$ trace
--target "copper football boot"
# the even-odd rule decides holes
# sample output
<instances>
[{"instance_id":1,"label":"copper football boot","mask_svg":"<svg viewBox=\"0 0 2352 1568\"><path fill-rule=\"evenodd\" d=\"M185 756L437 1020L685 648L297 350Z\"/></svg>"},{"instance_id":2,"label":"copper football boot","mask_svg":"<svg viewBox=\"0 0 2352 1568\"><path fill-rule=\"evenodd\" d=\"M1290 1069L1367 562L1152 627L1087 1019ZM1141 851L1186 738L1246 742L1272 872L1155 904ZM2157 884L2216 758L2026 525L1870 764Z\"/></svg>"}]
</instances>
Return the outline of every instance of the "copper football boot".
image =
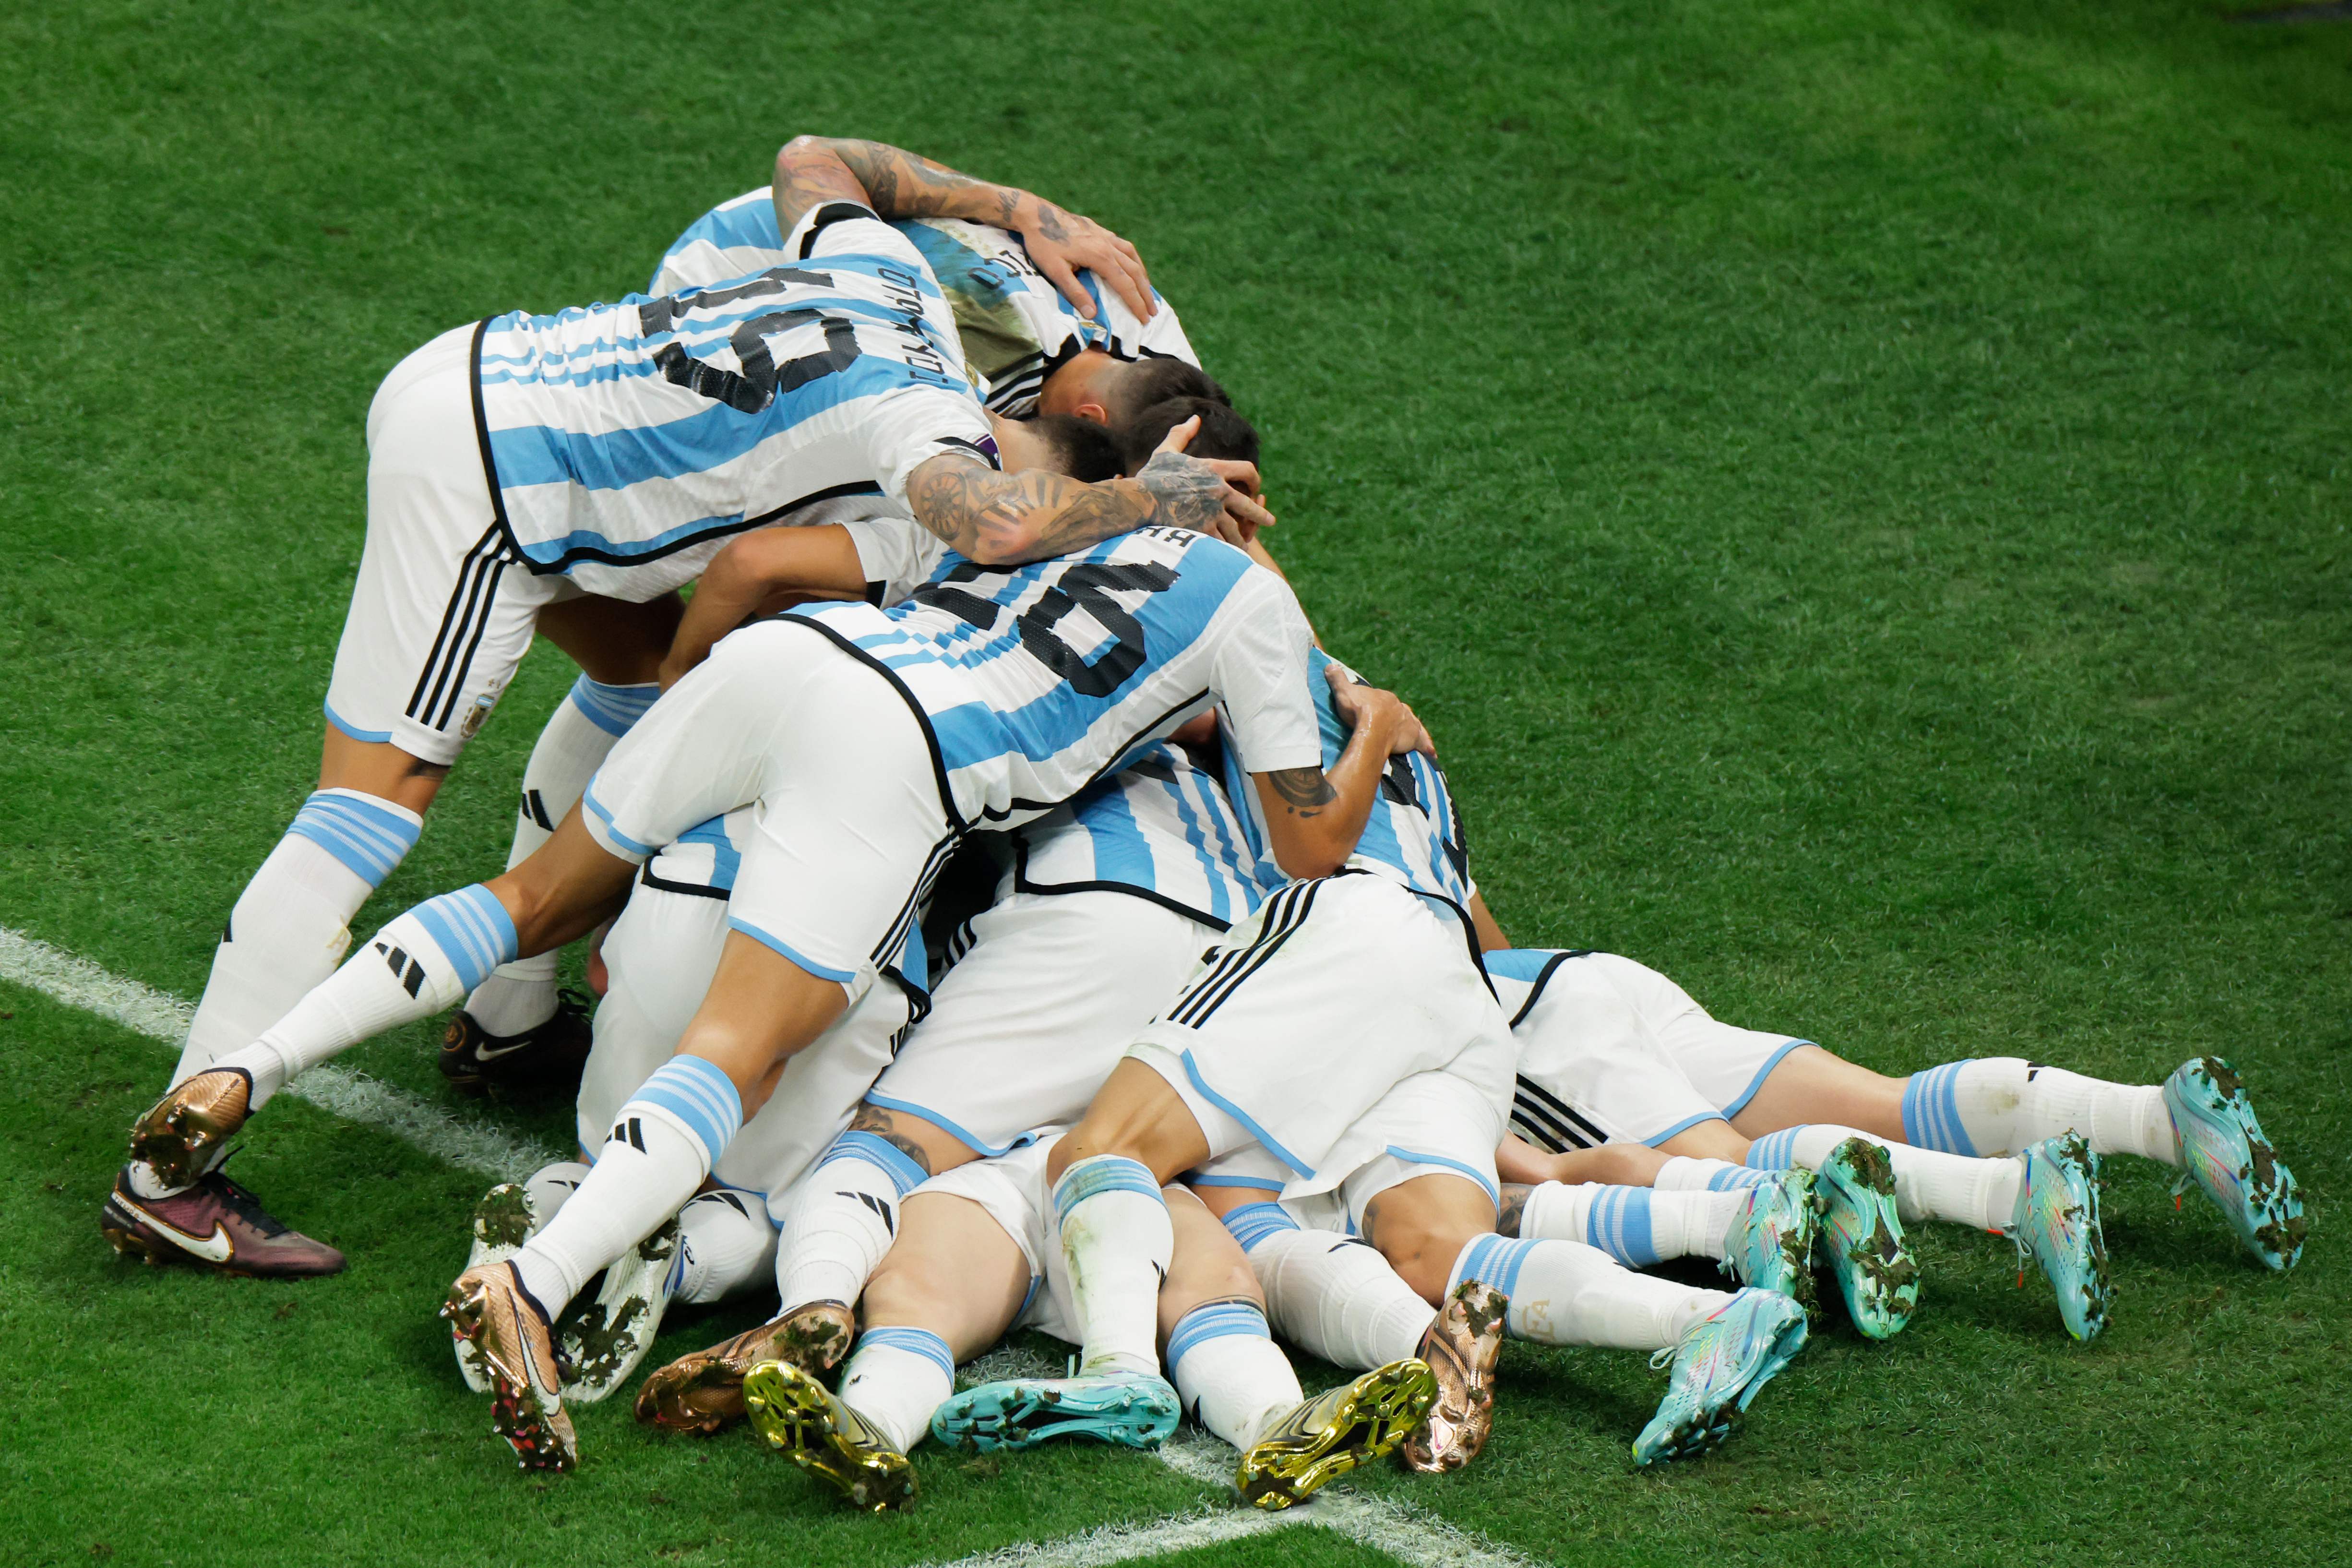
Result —
<instances>
[{"instance_id":1,"label":"copper football boot","mask_svg":"<svg viewBox=\"0 0 2352 1568\"><path fill-rule=\"evenodd\" d=\"M252 1079L242 1068L211 1068L195 1074L173 1088L133 1124L130 1147L131 1160L147 1164L166 1185L190 1187L218 1161L219 1149L241 1128L250 1114Z\"/></svg>"},{"instance_id":2,"label":"copper football boot","mask_svg":"<svg viewBox=\"0 0 2352 1568\"><path fill-rule=\"evenodd\" d=\"M669 1430L711 1436L744 1415L743 1381L752 1367L764 1361L781 1361L815 1375L832 1370L845 1356L855 1333L855 1317L848 1306L825 1300L803 1306L705 1350L685 1355L656 1371L646 1379L634 1405L636 1420Z\"/></svg>"},{"instance_id":3,"label":"copper football boot","mask_svg":"<svg viewBox=\"0 0 2352 1568\"><path fill-rule=\"evenodd\" d=\"M450 1323L454 1337L469 1342L492 1383L495 1429L512 1447L522 1469L569 1470L576 1466L577 1442L572 1421L563 1409L552 1330L541 1307L524 1288L512 1264L501 1261L466 1270L452 1285L439 1314Z\"/></svg>"},{"instance_id":4,"label":"copper football boot","mask_svg":"<svg viewBox=\"0 0 2352 1568\"><path fill-rule=\"evenodd\" d=\"M1443 1473L1465 1467L1482 1450L1492 1429L1495 1371L1503 1338L1508 1300L1481 1281L1470 1280L1458 1286L1424 1334L1417 1353L1435 1375L1439 1394L1423 1424L1397 1451L1403 1468L1420 1473Z\"/></svg>"}]
</instances>

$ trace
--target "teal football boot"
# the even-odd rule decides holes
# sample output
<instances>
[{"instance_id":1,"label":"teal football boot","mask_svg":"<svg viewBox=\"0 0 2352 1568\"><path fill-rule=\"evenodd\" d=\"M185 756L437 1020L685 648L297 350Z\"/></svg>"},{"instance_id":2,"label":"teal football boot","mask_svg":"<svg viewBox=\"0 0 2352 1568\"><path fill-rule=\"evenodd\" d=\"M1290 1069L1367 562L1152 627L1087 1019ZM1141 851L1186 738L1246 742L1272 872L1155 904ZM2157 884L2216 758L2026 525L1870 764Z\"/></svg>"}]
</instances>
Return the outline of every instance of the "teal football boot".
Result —
<instances>
[{"instance_id":1,"label":"teal football boot","mask_svg":"<svg viewBox=\"0 0 2352 1568\"><path fill-rule=\"evenodd\" d=\"M2297 1262L2308 1226L2293 1173L2277 1158L2254 1115L2242 1079L2227 1061L2208 1056L2185 1063L2166 1079L2161 1092L2172 1122L2185 1171L2173 1188L2176 1203L2193 1180L2218 1206L2245 1246L2271 1269L2284 1270Z\"/></svg>"},{"instance_id":2,"label":"teal football boot","mask_svg":"<svg viewBox=\"0 0 2352 1568\"><path fill-rule=\"evenodd\" d=\"M1645 1466L1664 1459L1701 1456L1722 1444L1758 1392L1793 1358L1807 1339L1806 1310L1787 1295L1748 1287L1713 1314L1689 1327L1673 1350L1659 1352L1657 1360L1672 1356L1671 1384L1655 1414L1632 1446L1634 1462Z\"/></svg>"},{"instance_id":3,"label":"teal football boot","mask_svg":"<svg viewBox=\"0 0 2352 1568\"><path fill-rule=\"evenodd\" d=\"M2079 1342L2093 1340L2105 1326L2114 1295L2100 1222L2097 1157L2079 1134L2069 1131L2030 1147L2020 1156L2023 1175L2010 1233L2018 1248L2021 1287L2028 1259L2037 1263L2055 1291L2062 1320L2069 1334Z\"/></svg>"},{"instance_id":4,"label":"teal football boot","mask_svg":"<svg viewBox=\"0 0 2352 1568\"><path fill-rule=\"evenodd\" d=\"M1155 1373L1111 1373L1057 1379L1023 1378L989 1383L954 1394L933 1415L931 1432L944 1445L977 1453L1025 1449L1059 1438L1084 1439L1155 1450L1175 1431L1181 1415L1181 1399L1171 1385Z\"/></svg>"},{"instance_id":5,"label":"teal football boot","mask_svg":"<svg viewBox=\"0 0 2352 1568\"><path fill-rule=\"evenodd\" d=\"M1743 1189L1746 1201L1727 1237L1719 1268L1744 1285L1774 1291L1802 1302L1810 1302L1812 1291L1811 1265L1817 1225L1814 1174L1800 1168L1775 1173L1775 1180Z\"/></svg>"},{"instance_id":6,"label":"teal football boot","mask_svg":"<svg viewBox=\"0 0 2352 1568\"><path fill-rule=\"evenodd\" d=\"M1865 1138L1854 1136L1835 1146L1815 1173L1814 1187L1826 1259L1857 1331L1873 1339L1887 1339L1905 1327L1917 1304L1917 1267L1908 1248L1896 1206L1894 1172L1885 1149Z\"/></svg>"}]
</instances>

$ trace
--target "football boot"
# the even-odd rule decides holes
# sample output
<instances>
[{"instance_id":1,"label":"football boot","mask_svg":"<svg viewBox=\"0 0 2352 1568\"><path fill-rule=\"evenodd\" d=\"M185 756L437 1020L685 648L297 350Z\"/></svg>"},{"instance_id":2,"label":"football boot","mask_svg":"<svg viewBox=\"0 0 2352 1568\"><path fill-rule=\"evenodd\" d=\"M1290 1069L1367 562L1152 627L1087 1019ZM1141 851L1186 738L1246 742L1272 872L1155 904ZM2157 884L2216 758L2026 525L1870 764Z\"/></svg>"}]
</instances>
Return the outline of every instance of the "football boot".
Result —
<instances>
[{"instance_id":1,"label":"football boot","mask_svg":"<svg viewBox=\"0 0 2352 1568\"><path fill-rule=\"evenodd\" d=\"M1803 1302L1809 1301L1812 1292L1811 1264L1817 1224L1814 1174L1800 1168L1776 1173L1774 1180L1742 1189L1745 1199L1727 1237L1719 1268L1745 1285L1776 1291Z\"/></svg>"},{"instance_id":2,"label":"football boot","mask_svg":"<svg viewBox=\"0 0 2352 1568\"><path fill-rule=\"evenodd\" d=\"M471 1272L490 1264L502 1262L515 1255L545 1222L525 1184L509 1182L490 1188L475 1206L470 1222L470 1242L466 1271ZM488 1369L472 1342L457 1336L454 1340L456 1358L463 1380L472 1392L484 1394L493 1392Z\"/></svg>"},{"instance_id":3,"label":"football boot","mask_svg":"<svg viewBox=\"0 0 2352 1568\"><path fill-rule=\"evenodd\" d=\"M1244 1498L1258 1508L1272 1510L1292 1507L1331 1480L1398 1448L1423 1422L1439 1394L1438 1382L1427 1363L1409 1358L1361 1374L1351 1382L1302 1402L1241 1455L1235 1482Z\"/></svg>"},{"instance_id":4,"label":"football boot","mask_svg":"<svg viewBox=\"0 0 2352 1568\"><path fill-rule=\"evenodd\" d=\"M1466 1279L1454 1290L1422 1338L1417 1357L1431 1369L1438 1392L1421 1427L1410 1433L1397 1451L1402 1467L1421 1473L1442 1473L1462 1468L1478 1456L1492 1431L1495 1371L1504 1336L1507 1300L1489 1285Z\"/></svg>"},{"instance_id":5,"label":"football boot","mask_svg":"<svg viewBox=\"0 0 2352 1568\"><path fill-rule=\"evenodd\" d=\"M1885 1339L1902 1330L1916 1307L1917 1272L1896 1208L1895 1177L1887 1151L1866 1138L1853 1137L1836 1145L1813 1175L1823 1253L1856 1329L1868 1338Z\"/></svg>"},{"instance_id":6,"label":"football boot","mask_svg":"<svg viewBox=\"0 0 2352 1568\"><path fill-rule=\"evenodd\" d=\"M713 1435L744 1414L742 1382L754 1364L779 1360L817 1374L835 1367L847 1352L855 1334L855 1318L847 1306L827 1301L803 1306L709 1348L680 1357L649 1375L634 1404L636 1420L669 1430Z\"/></svg>"},{"instance_id":7,"label":"football boot","mask_svg":"<svg viewBox=\"0 0 2352 1568\"><path fill-rule=\"evenodd\" d=\"M1806 1310L1790 1298L1775 1291L1746 1287L1713 1314L1689 1326L1675 1348L1659 1352L1653 1364L1672 1358L1670 1387L1654 1415L1632 1447L1637 1465L1704 1454L1722 1444L1758 1392L1796 1355L1807 1337Z\"/></svg>"},{"instance_id":8,"label":"football boot","mask_svg":"<svg viewBox=\"0 0 2352 1568\"><path fill-rule=\"evenodd\" d=\"M2176 1202L2193 1182L2216 1205L2249 1250L2270 1268L2283 1271L2297 1262L2308 1227L2295 1179L2262 1132L2242 1080L2229 1062L2207 1056L2184 1064L2167 1078L2161 1092L2170 1116L2184 1171L2172 1190Z\"/></svg>"},{"instance_id":9,"label":"football boot","mask_svg":"<svg viewBox=\"0 0 2352 1568\"><path fill-rule=\"evenodd\" d=\"M678 1223L674 1218L611 1264L605 1270L596 1296L576 1300L559 1318L556 1330L559 1362L564 1372L563 1394L567 1401L586 1404L603 1400L623 1383L649 1352L683 1269Z\"/></svg>"},{"instance_id":10,"label":"football boot","mask_svg":"<svg viewBox=\"0 0 2352 1568\"><path fill-rule=\"evenodd\" d=\"M193 1186L205 1173L218 1163L226 1142L250 1116L251 1076L240 1068L214 1068L196 1073L173 1088L133 1124L130 1146L131 1161L148 1164L163 1184L177 1187Z\"/></svg>"},{"instance_id":11,"label":"football boot","mask_svg":"<svg viewBox=\"0 0 2352 1568\"><path fill-rule=\"evenodd\" d=\"M908 1458L802 1367L779 1360L766 1360L752 1366L742 1380L740 1395L751 1423L765 1440L804 1471L835 1488L855 1508L876 1513L906 1507L916 1495L916 1481Z\"/></svg>"},{"instance_id":12,"label":"football boot","mask_svg":"<svg viewBox=\"0 0 2352 1568\"><path fill-rule=\"evenodd\" d=\"M2097 1157L2079 1133L2067 1132L2031 1146L2020 1157L2024 1171L2010 1231L2019 1251L2019 1284L2023 1285L2028 1260L2037 1263L2053 1288L2064 1327L2074 1340L2087 1342L2105 1328L2114 1294L2100 1223Z\"/></svg>"},{"instance_id":13,"label":"football boot","mask_svg":"<svg viewBox=\"0 0 2352 1568\"><path fill-rule=\"evenodd\" d=\"M933 1415L930 1430L943 1445L978 1453L1025 1449L1059 1438L1086 1439L1155 1450L1175 1431L1181 1415L1181 1401L1174 1388L1157 1373L1117 1372L1063 1378L1021 1378L984 1384L952 1395Z\"/></svg>"},{"instance_id":14,"label":"football boot","mask_svg":"<svg viewBox=\"0 0 2352 1568\"><path fill-rule=\"evenodd\" d=\"M495 1431L513 1448L523 1469L568 1470L576 1465L577 1445L573 1426L562 1405L552 1330L540 1303L525 1289L511 1262L501 1262L465 1272L452 1284L440 1312L456 1337L471 1342L490 1375Z\"/></svg>"},{"instance_id":15,"label":"football boot","mask_svg":"<svg viewBox=\"0 0 2352 1568\"><path fill-rule=\"evenodd\" d=\"M445 1027L437 1062L442 1075L460 1094L480 1097L499 1089L571 1093L576 1089L592 1044L591 1002L573 991L558 994L555 1012L544 1022L511 1036L491 1036L464 1009L451 1015Z\"/></svg>"},{"instance_id":16,"label":"football boot","mask_svg":"<svg viewBox=\"0 0 2352 1568\"><path fill-rule=\"evenodd\" d=\"M194 1184L164 1199L142 1199L131 1189L127 1168L120 1173L101 1213L101 1233L120 1255L140 1258L152 1266L180 1262L232 1275L274 1278L303 1278L335 1274L346 1266L340 1250L294 1231L267 1212L252 1194L217 1169L206 1173Z\"/></svg>"}]
</instances>

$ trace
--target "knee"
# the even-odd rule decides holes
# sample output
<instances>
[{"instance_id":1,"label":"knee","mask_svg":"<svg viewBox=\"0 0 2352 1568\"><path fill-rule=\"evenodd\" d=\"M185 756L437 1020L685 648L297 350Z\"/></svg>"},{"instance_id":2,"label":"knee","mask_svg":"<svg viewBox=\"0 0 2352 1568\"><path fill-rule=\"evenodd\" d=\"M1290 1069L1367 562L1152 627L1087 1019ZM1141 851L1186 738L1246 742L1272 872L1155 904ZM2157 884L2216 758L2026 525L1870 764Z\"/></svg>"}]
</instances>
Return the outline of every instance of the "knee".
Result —
<instances>
[{"instance_id":1,"label":"knee","mask_svg":"<svg viewBox=\"0 0 2352 1568\"><path fill-rule=\"evenodd\" d=\"M866 1321L897 1323L922 1322L928 1320L950 1293L950 1282L938 1277L939 1270L929 1259L894 1248L886 1256L866 1284L862 1298L862 1313Z\"/></svg>"},{"instance_id":2,"label":"knee","mask_svg":"<svg viewBox=\"0 0 2352 1568\"><path fill-rule=\"evenodd\" d=\"M1409 1216L1397 1223L1385 1223L1375 1227L1370 1240L1406 1285L1433 1306L1441 1305L1455 1259L1469 1238L1450 1226Z\"/></svg>"}]
</instances>

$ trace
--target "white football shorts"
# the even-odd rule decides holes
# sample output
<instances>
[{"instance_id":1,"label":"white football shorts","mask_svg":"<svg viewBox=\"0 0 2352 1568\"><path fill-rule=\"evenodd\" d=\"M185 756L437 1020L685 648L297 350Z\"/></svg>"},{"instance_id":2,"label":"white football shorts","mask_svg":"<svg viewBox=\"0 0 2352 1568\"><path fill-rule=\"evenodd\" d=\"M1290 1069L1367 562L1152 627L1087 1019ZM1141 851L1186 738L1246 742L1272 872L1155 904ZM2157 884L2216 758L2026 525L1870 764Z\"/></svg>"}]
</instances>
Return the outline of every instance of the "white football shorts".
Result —
<instances>
[{"instance_id":1,"label":"white football shorts","mask_svg":"<svg viewBox=\"0 0 2352 1568\"><path fill-rule=\"evenodd\" d=\"M1011 893L970 922L977 943L947 972L932 999L932 1005L866 1098L874 1105L930 1121L984 1157L999 1155L1043 1128L1073 1124L1138 1034L1167 1005L1208 950L1223 940L1217 930L1141 897L1107 889L1059 894Z\"/></svg>"},{"instance_id":2,"label":"white football shorts","mask_svg":"<svg viewBox=\"0 0 2352 1568\"><path fill-rule=\"evenodd\" d=\"M1562 952L1549 962L1532 983L1496 977L1497 991L1510 1015L1519 1058L1511 1129L1537 1146L1555 1152L1613 1142L1634 1142L1654 1146L1697 1123L1736 1116L1787 1053L1808 1042L1781 1034L1748 1030L1716 1021L1668 977L1624 957L1602 952Z\"/></svg>"},{"instance_id":3,"label":"white football shorts","mask_svg":"<svg viewBox=\"0 0 2352 1568\"><path fill-rule=\"evenodd\" d=\"M642 878L603 944L611 984L593 1017L593 1042L577 1096L576 1122L581 1147L593 1158L626 1100L674 1052L716 969L728 929L727 894L703 884L708 872L688 848L654 857ZM844 1130L908 1025L914 1005L898 983L883 978L863 982L848 1010L825 1033L789 1061L772 1096L731 1140L711 1173L725 1184L765 1195L773 1221L782 1225L792 1188Z\"/></svg>"},{"instance_id":4,"label":"white football shorts","mask_svg":"<svg viewBox=\"0 0 2352 1568\"><path fill-rule=\"evenodd\" d=\"M1145 1029L1126 1053L1158 1071L1196 1117L1214 1157L1256 1142L1281 1162L1290 1174L1283 1194L1295 1198L1336 1189L1352 1172L1383 1152L1382 1129L1369 1114L1394 1088L1419 1074L1448 1069L1488 1096L1499 1128L1510 1104L1515 1052L1506 1021L1475 954L1466 922L1378 874L1355 873L1290 883L1232 931L1166 1012Z\"/></svg>"},{"instance_id":5,"label":"white football shorts","mask_svg":"<svg viewBox=\"0 0 2352 1568\"><path fill-rule=\"evenodd\" d=\"M917 916L918 902L957 841L942 805L940 782L924 728L885 675L839 648L810 623L784 616L748 626L720 640L708 659L663 695L615 746L582 796L585 826L610 854L640 864L692 826L749 805L757 808L734 884L728 922L811 973L857 992L880 965L896 963Z\"/></svg>"},{"instance_id":6,"label":"white football shorts","mask_svg":"<svg viewBox=\"0 0 2352 1568\"><path fill-rule=\"evenodd\" d=\"M1053 1130L1001 1156L966 1163L929 1179L908 1194L909 1199L929 1192L968 1199L982 1207L1020 1247L1032 1277L1028 1296L1013 1324L1074 1343L1079 1340L1078 1321L1061 1259L1059 1236L1046 1169L1050 1152L1062 1134Z\"/></svg>"}]
</instances>

